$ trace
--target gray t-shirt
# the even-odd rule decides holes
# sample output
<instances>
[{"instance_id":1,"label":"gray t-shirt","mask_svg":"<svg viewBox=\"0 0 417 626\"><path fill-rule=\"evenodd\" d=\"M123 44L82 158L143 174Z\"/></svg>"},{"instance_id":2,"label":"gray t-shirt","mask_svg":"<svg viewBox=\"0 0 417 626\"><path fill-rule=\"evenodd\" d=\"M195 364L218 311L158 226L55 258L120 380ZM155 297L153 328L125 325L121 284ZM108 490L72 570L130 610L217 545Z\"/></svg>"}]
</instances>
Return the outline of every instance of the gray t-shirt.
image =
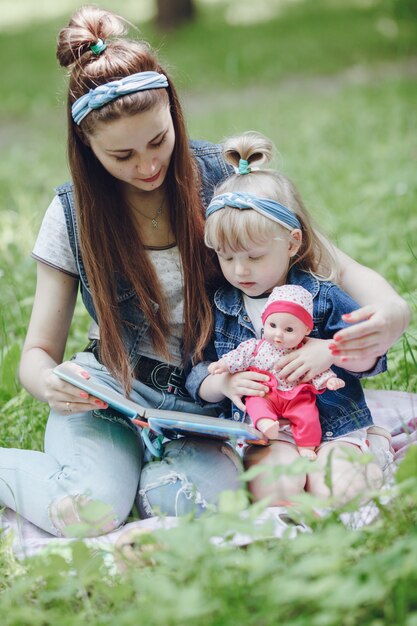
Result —
<instances>
[{"instance_id":1,"label":"gray t-shirt","mask_svg":"<svg viewBox=\"0 0 417 626\"><path fill-rule=\"evenodd\" d=\"M177 245L162 249L149 249L148 253L161 282L171 314L171 332L167 340L168 345L171 356L171 364L178 366L181 362L181 352L180 348L183 335L183 278L181 258ZM43 219L32 253L35 259L76 278L79 276L78 269L71 248L65 221L64 212L59 199L56 195L48 208ZM153 349L149 334L145 333L140 346L140 354L160 361L160 358ZM89 337L99 337L97 325L93 323L89 333Z\"/></svg>"}]
</instances>

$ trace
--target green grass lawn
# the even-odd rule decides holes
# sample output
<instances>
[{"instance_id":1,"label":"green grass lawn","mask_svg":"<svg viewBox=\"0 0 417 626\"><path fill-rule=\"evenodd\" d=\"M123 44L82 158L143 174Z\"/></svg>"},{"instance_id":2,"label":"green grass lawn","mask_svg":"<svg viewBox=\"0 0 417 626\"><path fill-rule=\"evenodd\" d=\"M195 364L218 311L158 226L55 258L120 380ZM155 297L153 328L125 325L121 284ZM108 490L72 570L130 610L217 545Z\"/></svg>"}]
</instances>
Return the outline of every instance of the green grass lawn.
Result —
<instances>
[{"instance_id":1,"label":"green grass lawn","mask_svg":"<svg viewBox=\"0 0 417 626\"><path fill-rule=\"evenodd\" d=\"M176 79L193 137L217 141L230 134L253 128L273 138L278 150L276 165L297 182L307 206L331 238L351 256L382 273L416 310L417 292L417 185L416 180L417 20L410 17L414 4L411 0L333 0L301 1L258 0L256 13L269 10L267 22L232 24L255 4L245 1L198 1L197 21L173 33L158 33L151 21L139 22L149 3L128 1L125 13L169 62L170 73ZM314 533L292 542L261 542L244 551L213 548L207 538L223 524L237 524L233 512L198 524L187 524L169 537L159 538L167 549L143 556L142 567L127 573L123 586L103 574L103 556L94 556L81 546L75 547L71 563L59 556L45 557L21 566L12 559L6 541L0 544L0 565L4 569L0 607L3 624L113 624L137 623L162 624L290 624L296 626L417 625L417 606L415 602L416 518L416 490L405 483L401 497L383 509L379 522L363 532L351 533L332 520L317 526ZM0 274L2 293L0 316L0 445L41 449L47 407L32 400L17 384L15 375L33 298L35 267L29 255L42 217L56 186L68 178L65 150L65 73L58 68L54 58L56 34L77 4L68 0L59 7L44 1L38 15L25 19L32 3L22 0L20 21L12 2L6 0L3 15L15 16L7 28L0 26L0 43L2 96L0 104ZM372 387L417 391L417 328L414 320L405 337L390 352L389 372L365 383ZM67 354L84 345L88 320L82 306L78 306ZM417 474L416 459L412 459L405 477ZM102 3L123 13L123 2ZM376 575L381 571L389 572L383 584Z\"/></svg>"}]
</instances>

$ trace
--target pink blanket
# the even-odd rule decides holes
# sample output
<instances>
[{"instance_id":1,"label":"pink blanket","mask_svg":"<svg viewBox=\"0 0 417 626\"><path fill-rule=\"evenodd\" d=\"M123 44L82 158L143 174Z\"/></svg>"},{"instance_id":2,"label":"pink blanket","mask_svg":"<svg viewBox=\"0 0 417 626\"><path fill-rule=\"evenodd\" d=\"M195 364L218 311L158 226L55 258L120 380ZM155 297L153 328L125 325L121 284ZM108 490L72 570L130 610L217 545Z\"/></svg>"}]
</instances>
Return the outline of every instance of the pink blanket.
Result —
<instances>
[{"instance_id":1,"label":"pink blanket","mask_svg":"<svg viewBox=\"0 0 417 626\"><path fill-rule=\"evenodd\" d=\"M365 392L367 402L373 416L375 424L383 427L391 433L392 439L392 446L395 453L394 457L395 461L399 461L405 454L409 446L417 444L417 394L398 391L368 390Z\"/></svg>"}]
</instances>

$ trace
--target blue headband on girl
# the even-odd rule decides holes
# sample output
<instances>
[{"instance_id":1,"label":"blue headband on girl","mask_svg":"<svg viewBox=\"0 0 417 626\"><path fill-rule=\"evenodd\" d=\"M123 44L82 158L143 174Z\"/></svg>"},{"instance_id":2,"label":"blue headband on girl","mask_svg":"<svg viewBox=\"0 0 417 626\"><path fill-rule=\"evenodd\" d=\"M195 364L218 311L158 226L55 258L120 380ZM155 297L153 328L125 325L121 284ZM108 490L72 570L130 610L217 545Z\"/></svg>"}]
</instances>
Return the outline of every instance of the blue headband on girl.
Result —
<instances>
[{"instance_id":1,"label":"blue headband on girl","mask_svg":"<svg viewBox=\"0 0 417 626\"><path fill-rule=\"evenodd\" d=\"M206 219L215 212L226 207L230 207L240 209L252 209L290 230L295 228L302 229L302 227L294 212L290 209L273 200L267 198L263 198L247 193L229 193L214 196L206 211Z\"/></svg>"},{"instance_id":2,"label":"blue headband on girl","mask_svg":"<svg viewBox=\"0 0 417 626\"><path fill-rule=\"evenodd\" d=\"M71 110L74 122L78 125L92 110L101 108L112 101L120 97L128 94L151 89L164 88L168 87L168 81L165 75L159 73L154 71L145 71L125 77L120 80L112 81L92 89L86 94L82 96L73 103Z\"/></svg>"}]
</instances>

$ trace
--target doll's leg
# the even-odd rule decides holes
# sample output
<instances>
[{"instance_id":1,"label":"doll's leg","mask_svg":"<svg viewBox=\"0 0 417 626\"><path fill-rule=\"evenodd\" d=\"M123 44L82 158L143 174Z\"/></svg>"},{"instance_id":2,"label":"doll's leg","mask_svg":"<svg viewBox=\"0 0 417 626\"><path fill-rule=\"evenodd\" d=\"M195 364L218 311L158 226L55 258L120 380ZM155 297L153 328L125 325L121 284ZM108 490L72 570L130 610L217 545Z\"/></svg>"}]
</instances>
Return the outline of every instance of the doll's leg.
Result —
<instances>
[{"instance_id":1,"label":"doll's leg","mask_svg":"<svg viewBox=\"0 0 417 626\"><path fill-rule=\"evenodd\" d=\"M274 440L278 438L279 428L279 423L277 415L277 410L269 396L265 397L247 396L245 402L247 411L252 421L253 425L270 439Z\"/></svg>"},{"instance_id":2,"label":"doll's leg","mask_svg":"<svg viewBox=\"0 0 417 626\"><path fill-rule=\"evenodd\" d=\"M299 494L304 490L306 482L306 474L292 475L284 473L278 475L274 475L274 468L289 466L300 457L295 445L286 441L273 441L270 445L265 447L257 446L250 446L247 450L244 459L244 465L246 470L255 465L259 465L266 470L249 483L249 488L255 502L268 497L270 506L279 505L288 502L295 495ZM277 468L276 472L280 472Z\"/></svg>"},{"instance_id":3,"label":"doll's leg","mask_svg":"<svg viewBox=\"0 0 417 626\"><path fill-rule=\"evenodd\" d=\"M318 409L316 403L316 395L305 388L300 394L286 404L283 417L290 421L292 433L301 455L315 461L316 457L315 448L320 444L322 433L320 422Z\"/></svg>"},{"instance_id":4,"label":"doll's leg","mask_svg":"<svg viewBox=\"0 0 417 626\"><path fill-rule=\"evenodd\" d=\"M307 480L307 491L321 498L332 496L340 503L346 502L370 490L380 488L382 484L382 471L374 461L366 464L361 463L361 457L364 453L359 446L352 443L340 441L324 442L317 451L317 464L321 471L311 473ZM326 483L325 476L330 465L330 488Z\"/></svg>"}]
</instances>

